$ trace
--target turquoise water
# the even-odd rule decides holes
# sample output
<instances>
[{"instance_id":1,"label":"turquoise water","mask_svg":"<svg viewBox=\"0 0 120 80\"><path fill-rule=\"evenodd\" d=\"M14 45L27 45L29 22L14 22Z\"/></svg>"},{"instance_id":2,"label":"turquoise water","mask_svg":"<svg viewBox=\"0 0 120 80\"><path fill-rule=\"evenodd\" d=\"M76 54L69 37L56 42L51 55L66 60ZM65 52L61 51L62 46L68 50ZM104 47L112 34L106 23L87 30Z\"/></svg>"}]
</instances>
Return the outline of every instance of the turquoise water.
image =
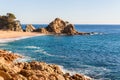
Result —
<instances>
[{"instance_id":1,"label":"turquoise water","mask_svg":"<svg viewBox=\"0 0 120 80\"><path fill-rule=\"evenodd\" d=\"M73 72L81 73L89 76L97 80L120 80L120 25L76 25L76 29L80 31L89 32L100 32L104 34L90 35L82 36L78 35L72 36L40 36L34 37L18 40L12 42L4 43L0 43L0 48L10 50L16 53L22 54L22 55L26 56L26 59L24 59L28 61L35 60L40 61L44 61L48 63L54 63L62 66L67 70Z\"/></svg>"}]
</instances>

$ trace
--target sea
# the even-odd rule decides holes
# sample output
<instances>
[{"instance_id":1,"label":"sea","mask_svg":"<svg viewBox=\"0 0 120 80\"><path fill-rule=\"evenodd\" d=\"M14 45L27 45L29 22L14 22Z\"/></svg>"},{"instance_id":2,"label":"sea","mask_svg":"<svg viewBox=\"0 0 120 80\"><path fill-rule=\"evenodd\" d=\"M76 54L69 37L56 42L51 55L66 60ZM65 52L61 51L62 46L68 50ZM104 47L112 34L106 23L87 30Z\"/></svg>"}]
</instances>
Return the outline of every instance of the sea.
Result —
<instances>
[{"instance_id":1,"label":"sea","mask_svg":"<svg viewBox=\"0 0 120 80\"><path fill-rule=\"evenodd\" d=\"M23 59L19 59L19 61L31 61L35 60L39 61L43 61L49 64L56 64L60 66L63 70L65 72L69 72L72 74L76 73L80 73L88 76L92 78L94 79L92 80L120 80L120 25L86 25L80 24L82 25L76 24L75 27L78 31L85 32L96 32L96 34L92 35L76 35L72 36L62 35L46 35L42 36L26 37L12 40L4 41L1 40L0 45L0 49L5 49L13 52L17 54L23 55L24 57ZM44 24L33 24L36 28L40 27L44 27L48 25ZM23 26L23 30L25 28L25 24L21 26Z\"/></svg>"}]
</instances>

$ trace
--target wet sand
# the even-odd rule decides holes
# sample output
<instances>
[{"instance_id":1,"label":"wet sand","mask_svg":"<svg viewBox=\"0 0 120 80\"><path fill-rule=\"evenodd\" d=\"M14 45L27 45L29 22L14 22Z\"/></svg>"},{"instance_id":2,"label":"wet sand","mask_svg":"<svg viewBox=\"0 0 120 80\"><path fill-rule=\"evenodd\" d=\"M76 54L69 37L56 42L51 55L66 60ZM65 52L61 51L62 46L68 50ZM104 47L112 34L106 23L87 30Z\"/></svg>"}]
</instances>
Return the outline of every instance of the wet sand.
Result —
<instances>
[{"instance_id":1,"label":"wet sand","mask_svg":"<svg viewBox=\"0 0 120 80\"><path fill-rule=\"evenodd\" d=\"M44 34L33 32L23 32L9 31L4 31L0 30L0 39L6 39L15 38L26 37L37 36L41 36L46 34Z\"/></svg>"}]
</instances>

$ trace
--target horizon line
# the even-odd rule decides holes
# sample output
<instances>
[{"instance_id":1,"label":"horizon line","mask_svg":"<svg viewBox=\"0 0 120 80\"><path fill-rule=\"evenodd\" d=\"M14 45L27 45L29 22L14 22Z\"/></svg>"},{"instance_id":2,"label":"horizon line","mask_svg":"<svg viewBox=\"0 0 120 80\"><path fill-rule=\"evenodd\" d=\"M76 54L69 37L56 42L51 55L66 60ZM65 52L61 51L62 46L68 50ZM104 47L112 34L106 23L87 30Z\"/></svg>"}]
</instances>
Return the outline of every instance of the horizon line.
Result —
<instances>
[{"instance_id":1,"label":"horizon line","mask_svg":"<svg viewBox=\"0 0 120 80\"><path fill-rule=\"evenodd\" d=\"M79 25L120 25L120 23L74 23L72 24ZM23 24L50 24L48 23L20 23Z\"/></svg>"}]
</instances>

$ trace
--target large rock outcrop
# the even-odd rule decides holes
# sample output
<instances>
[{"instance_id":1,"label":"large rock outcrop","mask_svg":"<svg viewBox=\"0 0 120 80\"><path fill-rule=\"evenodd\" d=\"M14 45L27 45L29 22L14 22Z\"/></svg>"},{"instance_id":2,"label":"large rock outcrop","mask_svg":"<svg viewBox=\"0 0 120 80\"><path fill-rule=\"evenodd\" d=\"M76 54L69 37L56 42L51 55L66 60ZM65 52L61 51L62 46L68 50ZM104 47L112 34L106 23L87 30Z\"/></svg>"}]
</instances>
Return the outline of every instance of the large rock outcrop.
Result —
<instances>
[{"instance_id":1,"label":"large rock outcrop","mask_svg":"<svg viewBox=\"0 0 120 80\"><path fill-rule=\"evenodd\" d=\"M48 26L44 28L40 28L35 30L37 32L45 33L46 35L46 33L49 34L61 34L74 35L80 35L89 34L87 33L79 32L75 29L74 25L69 23L69 22L61 20L60 18L56 18L55 20L51 22Z\"/></svg>"},{"instance_id":2,"label":"large rock outcrop","mask_svg":"<svg viewBox=\"0 0 120 80\"><path fill-rule=\"evenodd\" d=\"M56 34L64 34L73 35L77 33L77 32L74 27L74 25L70 24L69 23L64 21L59 18L57 18L53 21L45 28L46 32Z\"/></svg>"},{"instance_id":3,"label":"large rock outcrop","mask_svg":"<svg viewBox=\"0 0 120 80\"><path fill-rule=\"evenodd\" d=\"M57 18L49 24L46 28L47 31L49 32L58 33L62 33L65 27L66 27L66 23L62 20L58 18Z\"/></svg>"},{"instance_id":4,"label":"large rock outcrop","mask_svg":"<svg viewBox=\"0 0 120 80\"><path fill-rule=\"evenodd\" d=\"M14 60L19 57L19 56L9 52L5 50L0 50L0 80L90 80L90 78L86 77L83 75L79 74L71 75L68 73L63 73L60 67L56 65L52 64L48 64L44 62L39 62L35 61L29 62L13 62L13 60ZM6 58L7 56L7 60Z\"/></svg>"},{"instance_id":5,"label":"large rock outcrop","mask_svg":"<svg viewBox=\"0 0 120 80\"><path fill-rule=\"evenodd\" d=\"M73 35L77 33L76 29L75 31L74 25L70 24L69 23L64 21L59 18L57 18L49 24L46 28L47 31L50 32L54 33L55 34L64 34Z\"/></svg>"},{"instance_id":6,"label":"large rock outcrop","mask_svg":"<svg viewBox=\"0 0 120 80\"><path fill-rule=\"evenodd\" d=\"M6 13L8 14L4 16L0 16L0 29L3 30L17 31L21 32L22 31L23 31L21 26L20 21L16 20L16 16L15 18L14 14L10 13Z\"/></svg>"}]
</instances>

